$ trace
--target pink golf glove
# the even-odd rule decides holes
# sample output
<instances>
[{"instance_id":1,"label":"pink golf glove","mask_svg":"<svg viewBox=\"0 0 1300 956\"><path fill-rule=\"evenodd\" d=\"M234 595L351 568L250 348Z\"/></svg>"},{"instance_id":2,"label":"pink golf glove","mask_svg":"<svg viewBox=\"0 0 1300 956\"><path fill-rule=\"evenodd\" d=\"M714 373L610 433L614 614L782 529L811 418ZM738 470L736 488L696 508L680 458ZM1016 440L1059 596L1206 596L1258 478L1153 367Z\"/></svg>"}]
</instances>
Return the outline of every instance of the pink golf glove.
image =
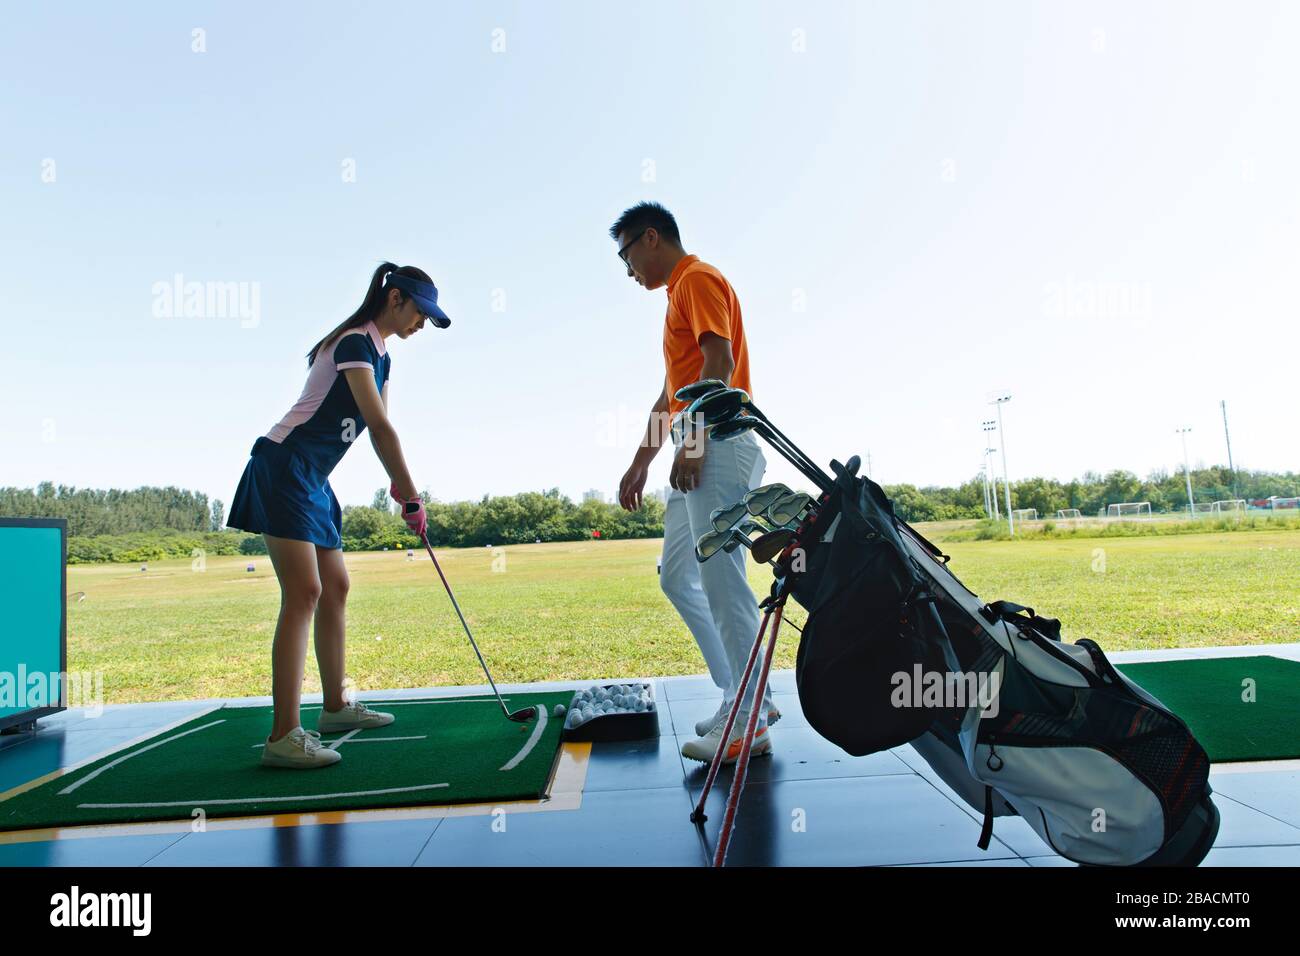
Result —
<instances>
[{"instance_id":1,"label":"pink golf glove","mask_svg":"<svg viewBox=\"0 0 1300 956\"><path fill-rule=\"evenodd\" d=\"M390 487L390 495L402 505L402 517L410 530L421 537L424 537L427 531L427 514L422 501L418 496L411 499L405 499L400 496L394 482Z\"/></svg>"}]
</instances>

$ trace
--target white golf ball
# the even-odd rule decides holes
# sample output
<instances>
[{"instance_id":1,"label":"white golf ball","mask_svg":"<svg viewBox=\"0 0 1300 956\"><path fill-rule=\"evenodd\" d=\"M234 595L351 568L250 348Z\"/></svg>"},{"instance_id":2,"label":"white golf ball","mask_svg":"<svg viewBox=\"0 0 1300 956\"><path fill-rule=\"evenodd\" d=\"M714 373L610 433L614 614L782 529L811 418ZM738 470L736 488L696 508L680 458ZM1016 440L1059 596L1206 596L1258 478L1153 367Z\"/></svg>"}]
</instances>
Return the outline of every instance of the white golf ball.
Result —
<instances>
[{"instance_id":1,"label":"white golf ball","mask_svg":"<svg viewBox=\"0 0 1300 956\"><path fill-rule=\"evenodd\" d=\"M553 716L557 717L562 717L566 714L567 710L566 706L563 704L556 704L553 710Z\"/></svg>"},{"instance_id":2,"label":"white golf ball","mask_svg":"<svg viewBox=\"0 0 1300 956\"><path fill-rule=\"evenodd\" d=\"M571 729L581 726L584 722L584 718L581 711L575 710L569 713L566 722L566 726Z\"/></svg>"},{"instance_id":3,"label":"white golf ball","mask_svg":"<svg viewBox=\"0 0 1300 956\"><path fill-rule=\"evenodd\" d=\"M638 698L633 705L635 712L644 712L646 708L646 702L642 699Z\"/></svg>"}]
</instances>

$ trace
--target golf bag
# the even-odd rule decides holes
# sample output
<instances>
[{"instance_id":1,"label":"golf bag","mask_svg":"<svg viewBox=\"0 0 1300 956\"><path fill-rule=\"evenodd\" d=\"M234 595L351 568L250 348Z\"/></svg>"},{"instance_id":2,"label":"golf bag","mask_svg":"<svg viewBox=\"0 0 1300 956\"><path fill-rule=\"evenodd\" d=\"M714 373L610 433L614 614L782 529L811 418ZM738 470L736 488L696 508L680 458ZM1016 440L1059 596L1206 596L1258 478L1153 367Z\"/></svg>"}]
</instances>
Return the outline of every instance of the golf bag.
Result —
<instances>
[{"instance_id":1,"label":"golf bag","mask_svg":"<svg viewBox=\"0 0 1300 956\"><path fill-rule=\"evenodd\" d=\"M793 597L809 611L798 652L796 674L801 704L811 727L850 753L860 755L908 743L960 797L984 816L979 847L988 848L995 816L1018 814L1059 854L1080 863L1098 865L1197 865L1211 847L1220 823L1208 782L1209 759L1184 722L1114 668L1094 641L1061 642L1059 622L1007 601L984 604L947 569L947 556L899 519L881 488L855 471L842 465L815 518L802 530L800 563L791 565Z\"/></svg>"}]
</instances>

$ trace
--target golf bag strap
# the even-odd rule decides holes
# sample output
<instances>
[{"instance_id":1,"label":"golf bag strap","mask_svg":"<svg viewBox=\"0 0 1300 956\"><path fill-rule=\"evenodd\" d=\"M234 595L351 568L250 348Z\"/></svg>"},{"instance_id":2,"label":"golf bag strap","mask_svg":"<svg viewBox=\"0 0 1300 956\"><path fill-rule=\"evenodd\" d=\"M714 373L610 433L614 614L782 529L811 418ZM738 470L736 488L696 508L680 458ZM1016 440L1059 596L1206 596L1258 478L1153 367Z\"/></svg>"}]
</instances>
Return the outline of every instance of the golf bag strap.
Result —
<instances>
[{"instance_id":1,"label":"golf bag strap","mask_svg":"<svg viewBox=\"0 0 1300 956\"><path fill-rule=\"evenodd\" d=\"M1024 612L1031 618L1037 616L1032 608L1020 605L1012 602L999 600L988 604L987 606L990 612L997 617L1012 616Z\"/></svg>"},{"instance_id":2,"label":"golf bag strap","mask_svg":"<svg viewBox=\"0 0 1300 956\"><path fill-rule=\"evenodd\" d=\"M993 826L993 787L985 785L985 803L983 823L977 846L982 850L987 850L991 842Z\"/></svg>"},{"instance_id":3,"label":"golf bag strap","mask_svg":"<svg viewBox=\"0 0 1300 956\"><path fill-rule=\"evenodd\" d=\"M935 557L939 559L945 565L951 560L950 556L942 552L942 550L923 536L912 527L907 524L907 531L912 536Z\"/></svg>"}]
</instances>

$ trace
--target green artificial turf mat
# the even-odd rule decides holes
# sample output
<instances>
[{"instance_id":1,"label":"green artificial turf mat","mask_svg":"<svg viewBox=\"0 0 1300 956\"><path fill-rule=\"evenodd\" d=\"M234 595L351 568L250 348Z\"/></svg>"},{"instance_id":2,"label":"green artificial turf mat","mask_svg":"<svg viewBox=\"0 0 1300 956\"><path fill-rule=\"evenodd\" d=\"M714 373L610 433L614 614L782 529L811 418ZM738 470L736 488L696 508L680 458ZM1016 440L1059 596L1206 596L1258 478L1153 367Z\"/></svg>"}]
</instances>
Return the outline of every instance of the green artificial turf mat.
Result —
<instances>
[{"instance_id":1,"label":"green artificial turf mat","mask_svg":"<svg viewBox=\"0 0 1300 956\"><path fill-rule=\"evenodd\" d=\"M273 722L270 707L222 707L121 749L0 802L0 830L191 818L199 808L209 817L238 816L532 799L543 797L559 750L564 721L550 716L554 705L571 701L572 691L518 694L506 702L512 710L535 704L544 717L525 723L508 722L493 696L366 702L374 710L395 714L396 720L385 728L321 735L324 745L347 737L337 748L344 758L334 766L309 770L274 769L260 766L261 748ZM319 712L319 705L302 707L304 728L314 728Z\"/></svg>"},{"instance_id":2,"label":"green artificial turf mat","mask_svg":"<svg viewBox=\"0 0 1300 956\"><path fill-rule=\"evenodd\" d=\"M1300 662L1269 656L1207 658L1117 665L1119 670L1158 699L1186 722L1213 762L1280 759L1300 757ZM1249 689L1255 700L1247 699Z\"/></svg>"}]
</instances>

